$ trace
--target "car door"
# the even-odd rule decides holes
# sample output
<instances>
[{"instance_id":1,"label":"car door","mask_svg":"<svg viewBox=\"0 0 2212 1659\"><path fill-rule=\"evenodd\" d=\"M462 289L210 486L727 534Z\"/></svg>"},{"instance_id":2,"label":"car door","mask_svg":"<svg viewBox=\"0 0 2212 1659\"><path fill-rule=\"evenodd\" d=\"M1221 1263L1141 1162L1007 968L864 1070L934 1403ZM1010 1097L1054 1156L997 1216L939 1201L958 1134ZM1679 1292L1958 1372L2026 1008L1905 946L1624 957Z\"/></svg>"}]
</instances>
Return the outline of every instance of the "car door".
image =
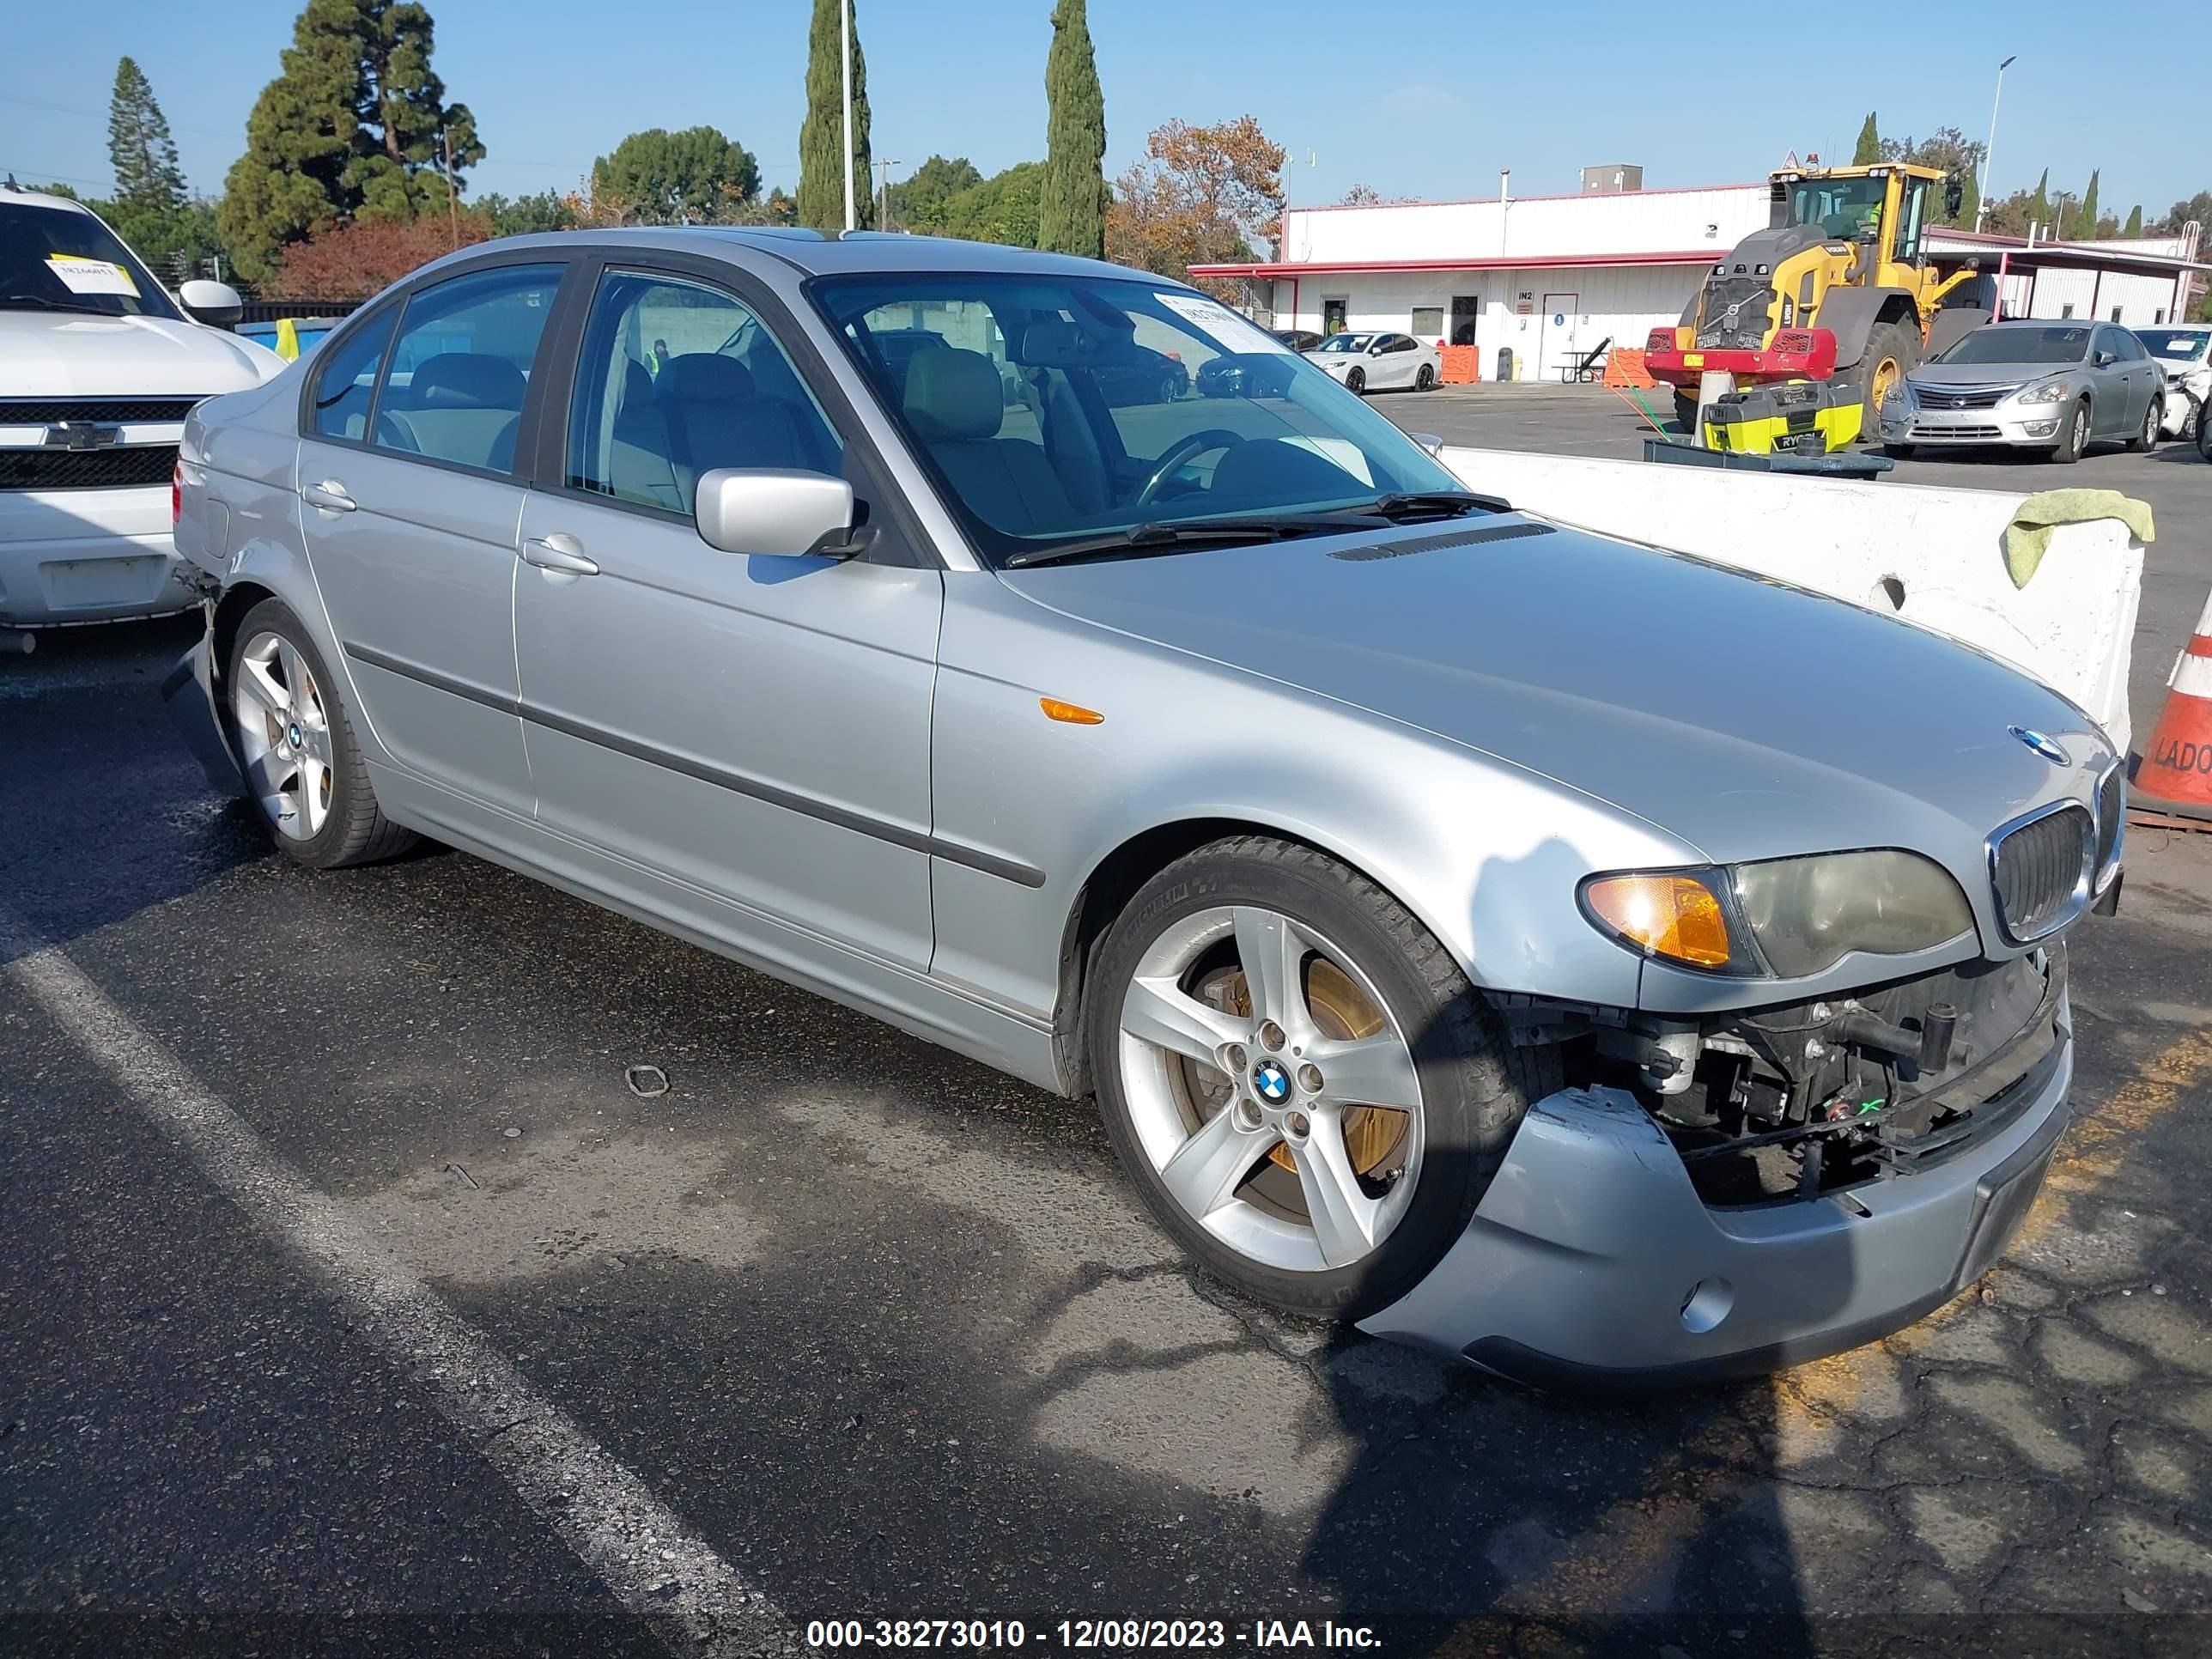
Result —
<instances>
[{"instance_id":1,"label":"car door","mask_svg":"<svg viewBox=\"0 0 2212 1659\"><path fill-rule=\"evenodd\" d=\"M1379 344L1379 369L1370 372L1372 382L1392 389L1411 386L1416 357L1415 343L1409 335L1393 333L1384 336Z\"/></svg>"},{"instance_id":2,"label":"car door","mask_svg":"<svg viewBox=\"0 0 2212 1659\"><path fill-rule=\"evenodd\" d=\"M2093 429L2099 436L2110 436L2130 431L2133 422L2130 404L2132 393L2125 360L2118 337L2118 331L2106 325L2093 330L2090 360L2093 390Z\"/></svg>"},{"instance_id":3,"label":"car door","mask_svg":"<svg viewBox=\"0 0 2212 1659\"><path fill-rule=\"evenodd\" d=\"M578 872L781 961L821 963L823 939L921 971L930 960L929 726L942 593L940 572L913 560L874 496L874 554L853 559L723 553L701 539L691 513L698 476L722 466L793 468L846 475L867 501L866 478L763 314L764 296L744 299L722 280L667 269L608 267L600 276L580 332L557 465L547 465L522 511L522 561L513 611L522 705L542 826L588 851L576 855Z\"/></svg>"},{"instance_id":4,"label":"car door","mask_svg":"<svg viewBox=\"0 0 2212 1659\"><path fill-rule=\"evenodd\" d=\"M531 379L565 265L541 260L476 270L416 289L362 331L330 343L316 386L316 412L299 453L300 512L311 563L363 714L382 748L405 769L445 791L529 817L535 799L516 704L517 679L511 617L518 527L525 491L515 473L515 456ZM375 345L383 364L369 398L361 397L361 353Z\"/></svg>"},{"instance_id":5,"label":"car door","mask_svg":"<svg viewBox=\"0 0 2212 1659\"><path fill-rule=\"evenodd\" d=\"M2118 367L2124 370L2129 392L2126 433L2132 436L2142 430L2148 417L2151 403L2164 385L2164 373L2131 329L2115 327L2112 331L2119 354Z\"/></svg>"}]
</instances>

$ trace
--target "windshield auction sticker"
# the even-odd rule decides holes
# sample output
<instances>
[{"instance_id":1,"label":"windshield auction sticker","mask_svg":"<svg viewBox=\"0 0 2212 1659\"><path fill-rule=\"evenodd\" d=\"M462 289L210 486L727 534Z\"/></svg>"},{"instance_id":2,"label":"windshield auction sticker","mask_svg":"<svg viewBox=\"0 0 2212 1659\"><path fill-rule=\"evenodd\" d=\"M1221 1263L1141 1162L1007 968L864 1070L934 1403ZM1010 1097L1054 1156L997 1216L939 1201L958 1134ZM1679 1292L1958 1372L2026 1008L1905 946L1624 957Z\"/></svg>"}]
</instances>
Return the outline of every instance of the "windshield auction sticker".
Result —
<instances>
[{"instance_id":1,"label":"windshield auction sticker","mask_svg":"<svg viewBox=\"0 0 2212 1659\"><path fill-rule=\"evenodd\" d=\"M1283 343L1219 302L1195 295L1161 292L1156 295L1161 303L1191 322L1206 330L1227 350L1240 354L1267 352L1292 356Z\"/></svg>"},{"instance_id":2,"label":"windshield auction sticker","mask_svg":"<svg viewBox=\"0 0 2212 1659\"><path fill-rule=\"evenodd\" d=\"M65 254L53 254L46 261L50 269L70 292L76 295L112 295L137 297L138 291L127 269L113 262Z\"/></svg>"}]
</instances>

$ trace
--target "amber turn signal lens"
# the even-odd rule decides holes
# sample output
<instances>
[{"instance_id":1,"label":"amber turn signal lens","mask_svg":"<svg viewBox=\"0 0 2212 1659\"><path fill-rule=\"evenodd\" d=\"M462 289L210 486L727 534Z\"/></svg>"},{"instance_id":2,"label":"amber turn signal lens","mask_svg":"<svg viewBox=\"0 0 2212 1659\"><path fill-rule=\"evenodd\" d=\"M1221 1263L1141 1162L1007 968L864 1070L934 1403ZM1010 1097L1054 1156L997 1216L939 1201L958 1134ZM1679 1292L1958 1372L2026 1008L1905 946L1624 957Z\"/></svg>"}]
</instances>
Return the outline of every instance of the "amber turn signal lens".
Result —
<instances>
[{"instance_id":1,"label":"amber turn signal lens","mask_svg":"<svg viewBox=\"0 0 2212 1659\"><path fill-rule=\"evenodd\" d=\"M1050 697L1041 697L1039 701L1042 711L1048 719L1059 722L1085 725L1096 725L1103 723L1104 716L1097 711Z\"/></svg>"},{"instance_id":2,"label":"amber turn signal lens","mask_svg":"<svg viewBox=\"0 0 2212 1659\"><path fill-rule=\"evenodd\" d=\"M1584 899L1593 915L1622 938L1662 957L1705 969L1726 967L1730 955L1727 924L1718 897L1702 881L1686 875L1625 875L1596 879L1585 889Z\"/></svg>"}]
</instances>

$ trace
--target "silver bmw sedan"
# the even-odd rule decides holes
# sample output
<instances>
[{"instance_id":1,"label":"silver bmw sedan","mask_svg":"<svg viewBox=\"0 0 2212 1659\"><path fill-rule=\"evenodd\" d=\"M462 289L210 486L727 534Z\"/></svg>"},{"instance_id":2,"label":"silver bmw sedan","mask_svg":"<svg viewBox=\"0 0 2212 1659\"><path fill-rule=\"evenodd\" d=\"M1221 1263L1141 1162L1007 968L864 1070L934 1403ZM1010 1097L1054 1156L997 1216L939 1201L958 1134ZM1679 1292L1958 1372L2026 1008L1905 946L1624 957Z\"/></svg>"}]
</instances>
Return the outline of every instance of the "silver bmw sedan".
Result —
<instances>
[{"instance_id":1,"label":"silver bmw sedan","mask_svg":"<svg viewBox=\"0 0 2212 1659\"><path fill-rule=\"evenodd\" d=\"M319 869L388 857L422 836L515 868L1101 1109L1134 1193L1205 1268L1261 1302L1415 1341L1534 1382L1626 1387L1761 1370L1869 1340L1957 1295L2008 1243L2068 1121L2067 932L2119 884L2123 781L2112 746L2082 710L2003 665L1892 618L1688 558L1570 532L1480 493L1327 375L1202 292L1105 264L924 238L711 229L593 233L495 241L434 263L380 297L276 382L202 404L185 434L176 538L206 592L208 632L166 688L214 776L248 797L288 854ZM1133 392L1161 357L1194 374L1220 356L1280 361L1202 399Z\"/></svg>"}]
</instances>

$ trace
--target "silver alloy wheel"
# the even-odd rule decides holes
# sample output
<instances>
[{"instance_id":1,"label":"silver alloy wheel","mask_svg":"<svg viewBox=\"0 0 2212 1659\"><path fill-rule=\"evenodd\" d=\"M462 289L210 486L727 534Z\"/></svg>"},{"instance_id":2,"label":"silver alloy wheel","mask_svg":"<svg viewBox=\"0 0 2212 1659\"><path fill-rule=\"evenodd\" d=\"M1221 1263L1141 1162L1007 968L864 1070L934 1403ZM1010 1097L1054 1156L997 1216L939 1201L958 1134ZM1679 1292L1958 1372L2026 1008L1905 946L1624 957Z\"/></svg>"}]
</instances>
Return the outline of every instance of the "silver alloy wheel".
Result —
<instances>
[{"instance_id":1,"label":"silver alloy wheel","mask_svg":"<svg viewBox=\"0 0 2212 1659\"><path fill-rule=\"evenodd\" d=\"M2158 401L2154 398L2147 408L2145 421L2142 439L2142 447L2146 452L2154 447L2161 428L2163 411Z\"/></svg>"},{"instance_id":2,"label":"silver alloy wheel","mask_svg":"<svg viewBox=\"0 0 2212 1659\"><path fill-rule=\"evenodd\" d=\"M240 656L231 693L233 714L249 785L265 814L284 836L301 841L312 839L327 822L334 782L331 772L332 749L326 705L304 658L291 642L273 631L253 635Z\"/></svg>"},{"instance_id":3,"label":"silver alloy wheel","mask_svg":"<svg viewBox=\"0 0 2212 1659\"><path fill-rule=\"evenodd\" d=\"M1316 1273L1354 1265L1376 1250L1406 1214L1419 1177L1424 1135L1419 1080L1409 1046L1376 988L1349 955L1307 926L1264 907L1212 908L1176 921L1145 953L1123 998L1118 1060L1133 1129L1164 1184L1182 1209L1222 1242L1255 1261L1279 1269Z\"/></svg>"},{"instance_id":4,"label":"silver alloy wheel","mask_svg":"<svg viewBox=\"0 0 2212 1659\"><path fill-rule=\"evenodd\" d=\"M2069 441L2071 451L2078 455L2086 450L2088 435L2089 410L2086 404L2077 404L2070 428Z\"/></svg>"}]
</instances>

